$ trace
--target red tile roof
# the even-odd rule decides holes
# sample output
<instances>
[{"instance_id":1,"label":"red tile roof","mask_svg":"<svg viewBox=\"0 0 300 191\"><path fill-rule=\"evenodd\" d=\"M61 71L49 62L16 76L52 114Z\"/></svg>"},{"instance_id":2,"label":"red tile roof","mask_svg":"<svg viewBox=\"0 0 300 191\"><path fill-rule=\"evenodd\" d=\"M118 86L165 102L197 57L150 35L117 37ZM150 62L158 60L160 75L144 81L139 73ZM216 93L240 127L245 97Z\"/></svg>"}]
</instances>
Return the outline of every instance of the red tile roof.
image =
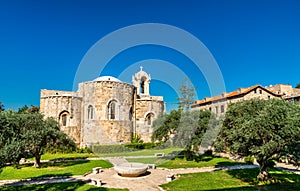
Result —
<instances>
[{"instance_id":1,"label":"red tile roof","mask_svg":"<svg viewBox=\"0 0 300 191\"><path fill-rule=\"evenodd\" d=\"M279 97L280 95L274 93L265 88L260 85L256 85L246 88L239 88L235 91L221 94L221 95L216 96L208 98L203 98L205 99L195 101L195 103L191 105L193 106L198 105L214 101L217 101L223 99L229 99L233 97L238 97L236 96L244 95L259 87L272 94Z\"/></svg>"}]
</instances>

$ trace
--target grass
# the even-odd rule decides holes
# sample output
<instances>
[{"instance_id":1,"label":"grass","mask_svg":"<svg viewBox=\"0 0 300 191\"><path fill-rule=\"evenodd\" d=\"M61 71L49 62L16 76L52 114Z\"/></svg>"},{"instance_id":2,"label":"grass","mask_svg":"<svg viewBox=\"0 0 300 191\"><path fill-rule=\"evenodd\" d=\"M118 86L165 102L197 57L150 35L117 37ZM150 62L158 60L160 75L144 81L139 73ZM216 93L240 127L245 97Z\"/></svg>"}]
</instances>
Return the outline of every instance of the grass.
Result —
<instances>
[{"instance_id":1,"label":"grass","mask_svg":"<svg viewBox=\"0 0 300 191\"><path fill-rule=\"evenodd\" d=\"M165 148L163 149L148 149L133 151L129 152L113 153L103 154L99 154L100 157L108 157L127 156L154 156L156 152L157 153L172 154L177 154L184 149L180 148Z\"/></svg>"},{"instance_id":2,"label":"grass","mask_svg":"<svg viewBox=\"0 0 300 191\"><path fill-rule=\"evenodd\" d=\"M196 159L198 160L187 161L185 158L181 157L177 157L160 164L159 166L161 167L170 168L168 169L182 168L209 167L213 166L217 167L226 166L231 166L240 164L244 164L245 163L236 162L226 158L209 156L201 156L203 157Z\"/></svg>"},{"instance_id":3,"label":"grass","mask_svg":"<svg viewBox=\"0 0 300 191\"><path fill-rule=\"evenodd\" d=\"M295 174L277 170L273 169L269 170L271 174L274 179L272 183L271 181L265 182L259 182L255 179L258 173L258 168L254 169L245 169L222 171L207 172L181 175L179 179L174 181L167 184L161 185L165 190L176 191L187 191L185 190L194 191L199 191L203 190L210 191L216 190L223 191L256 191L260 190L269 191L282 191L280 190L291 191L300 190L300 176Z\"/></svg>"},{"instance_id":4,"label":"grass","mask_svg":"<svg viewBox=\"0 0 300 191\"><path fill-rule=\"evenodd\" d=\"M91 158L95 158L99 157L98 155L91 153L92 154L86 153L60 153L54 154L46 153L41 156L41 160L47 160L64 159L82 159ZM29 160L33 161L36 159L32 158L28 158L30 159L26 159Z\"/></svg>"},{"instance_id":5,"label":"grass","mask_svg":"<svg viewBox=\"0 0 300 191\"><path fill-rule=\"evenodd\" d=\"M113 166L109 162L102 160L91 160L93 161L84 160L82 161L78 161L58 162L54 162L42 163L42 167L40 168L36 168L31 165L33 164L26 164L17 166L19 167L8 166L3 168L1 173L0 176L0 180L15 179L37 178L38 177L61 176L83 175L84 174L92 170L92 168L97 167L99 166L103 168L108 168Z\"/></svg>"},{"instance_id":6,"label":"grass","mask_svg":"<svg viewBox=\"0 0 300 191\"><path fill-rule=\"evenodd\" d=\"M128 191L128 189L117 189L111 188L97 187L81 182L73 182L71 183L55 183L51 184L35 185L29 185L13 187L0 187L0 190L3 191L48 191L56 191L60 190L69 191Z\"/></svg>"}]
</instances>

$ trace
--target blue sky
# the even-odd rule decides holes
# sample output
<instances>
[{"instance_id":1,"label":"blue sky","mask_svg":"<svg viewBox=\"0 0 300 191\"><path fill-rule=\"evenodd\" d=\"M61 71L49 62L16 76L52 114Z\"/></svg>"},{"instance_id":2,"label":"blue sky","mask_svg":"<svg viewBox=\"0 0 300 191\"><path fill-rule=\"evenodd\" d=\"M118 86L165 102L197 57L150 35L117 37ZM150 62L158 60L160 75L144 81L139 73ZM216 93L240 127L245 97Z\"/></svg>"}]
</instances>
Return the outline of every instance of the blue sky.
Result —
<instances>
[{"instance_id":1,"label":"blue sky","mask_svg":"<svg viewBox=\"0 0 300 191\"><path fill-rule=\"evenodd\" d=\"M173 0L93 0L31 1L2 0L0 5L0 99L7 109L16 109L25 105L39 105L39 95L40 89L72 90L74 77L78 67L84 56L95 43L105 36L116 30L132 25L146 23L160 23L175 26L188 32L200 40L209 50L215 59L222 73L227 91L232 91L240 87L246 87L257 84L266 85L281 83L295 85L300 82L299 74L300 68L300 0L253 0L249 1L219 0L206 1L196 0L187 0L183 1ZM195 70L191 61L184 55L169 48L152 45L146 45L131 48L118 54L108 63L100 75L110 75L118 77L123 70L134 65L138 71L139 61L153 59L165 61L176 66L190 77L197 90L199 100L210 95L209 88L204 75ZM153 79L151 85L151 94L164 96L169 109L176 107L176 88L157 79ZM150 71L150 65L145 65L143 70ZM120 79L130 82L131 76ZM166 72L166 75L172 76L173 72ZM177 81L178 76L174 76ZM152 71L151 75L155 76Z\"/></svg>"}]
</instances>

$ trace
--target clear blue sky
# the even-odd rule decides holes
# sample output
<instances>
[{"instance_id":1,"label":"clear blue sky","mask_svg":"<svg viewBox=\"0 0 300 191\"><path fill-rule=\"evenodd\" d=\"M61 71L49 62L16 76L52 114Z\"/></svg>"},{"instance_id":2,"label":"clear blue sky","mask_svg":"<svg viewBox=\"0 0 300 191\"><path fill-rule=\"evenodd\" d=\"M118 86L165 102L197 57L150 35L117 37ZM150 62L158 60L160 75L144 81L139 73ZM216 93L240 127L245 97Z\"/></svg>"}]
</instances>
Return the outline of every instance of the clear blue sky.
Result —
<instances>
[{"instance_id":1,"label":"clear blue sky","mask_svg":"<svg viewBox=\"0 0 300 191\"><path fill-rule=\"evenodd\" d=\"M39 95L40 89L72 90L74 77L78 66L86 53L96 42L111 32L130 25L145 23L161 23L175 26L192 34L205 44L215 58L222 72L227 91L232 91L240 87L245 87L257 84L266 85L281 83L295 85L300 82L300 0L251 0L247 1L221 0L203 1L199 0L106 0L53 0L29 1L1 0L0 6L0 99L7 109L16 109L25 105L39 105ZM177 66L186 72L191 78L197 89L199 99L210 95L204 77L195 73L193 67L184 68L181 62L190 62L184 56L172 50L156 46L149 46L145 45L127 50L116 56L100 75L106 75L119 76L123 69L139 61L147 59L155 59L164 60ZM151 94L165 96L169 109L175 107L176 96L174 88L153 79L151 86ZM117 67L113 63L123 63Z\"/></svg>"}]
</instances>

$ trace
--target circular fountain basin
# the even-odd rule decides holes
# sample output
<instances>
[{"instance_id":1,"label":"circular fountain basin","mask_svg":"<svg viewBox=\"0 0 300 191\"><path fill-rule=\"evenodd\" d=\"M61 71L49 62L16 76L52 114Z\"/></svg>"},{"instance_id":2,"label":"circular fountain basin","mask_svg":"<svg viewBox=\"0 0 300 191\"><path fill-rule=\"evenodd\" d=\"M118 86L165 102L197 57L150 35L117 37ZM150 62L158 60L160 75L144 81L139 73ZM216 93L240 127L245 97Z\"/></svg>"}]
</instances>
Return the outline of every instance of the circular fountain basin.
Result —
<instances>
[{"instance_id":1,"label":"circular fountain basin","mask_svg":"<svg viewBox=\"0 0 300 191\"><path fill-rule=\"evenodd\" d=\"M132 162L130 163L125 163L118 165L117 164L114 168L117 173L121 176L126 177L137 177L145 173L146 173L147 169L148 169L148 165L147 164Z\"/></svg>"}]
</instances>

